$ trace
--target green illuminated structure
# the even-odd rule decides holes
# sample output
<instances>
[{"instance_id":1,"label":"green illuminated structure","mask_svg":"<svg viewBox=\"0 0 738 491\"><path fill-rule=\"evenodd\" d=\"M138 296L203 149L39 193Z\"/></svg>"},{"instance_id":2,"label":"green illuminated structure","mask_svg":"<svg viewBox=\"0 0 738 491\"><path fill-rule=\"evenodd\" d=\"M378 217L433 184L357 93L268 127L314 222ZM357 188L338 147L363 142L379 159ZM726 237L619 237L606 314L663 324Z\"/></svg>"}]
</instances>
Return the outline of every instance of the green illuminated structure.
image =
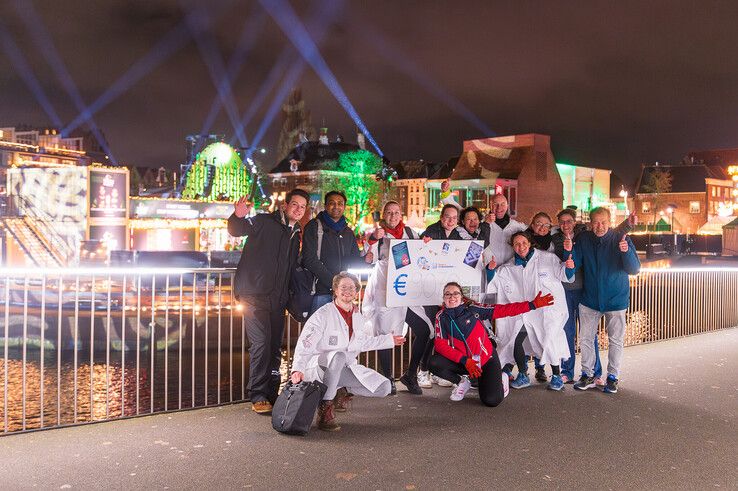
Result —
<instances>
[{"instance_id":1,"label":"green illuminated structure","mask_svg":"<svg viewBox=\"0 0 738 491\"><path fill-rule=\"evenodd\" d=\"M232 201L240 197L250 195L255 176L251 175L238 154L232 147L222 142L216 142L205 147L197 156L187 175L185 187L182 196L188 199L201 199L206 201L227 200Z\"/></svg>"},{"instance_id":2,"label":"green illuminated structure","mask_svg":"<svg viewBox=\"0 0 738 491\"><path fill-rule=\"evenodd\" d=\"M356 150L340 154L335 170L342 173L338 179L340 186L347 196L346 216L349 222L355 225L370 213L373 208L372 200L377 198L379 194L379 184L375 175L382 169L382 162L376 154L366 150Z\"/></svg>"},{"instance_id":3,"label":"green illuminated structure","mask_svg":"<svg viewBox=\"0 0 738 491\"><path fill-rule=\"evenodd\" d=\"M580 210L587 212L598 206L607 206L611 205L610 194L610 170L579 166L563 163L555 163L563 184L563 206L575 205Z\"/></svg>"}]
</instances>

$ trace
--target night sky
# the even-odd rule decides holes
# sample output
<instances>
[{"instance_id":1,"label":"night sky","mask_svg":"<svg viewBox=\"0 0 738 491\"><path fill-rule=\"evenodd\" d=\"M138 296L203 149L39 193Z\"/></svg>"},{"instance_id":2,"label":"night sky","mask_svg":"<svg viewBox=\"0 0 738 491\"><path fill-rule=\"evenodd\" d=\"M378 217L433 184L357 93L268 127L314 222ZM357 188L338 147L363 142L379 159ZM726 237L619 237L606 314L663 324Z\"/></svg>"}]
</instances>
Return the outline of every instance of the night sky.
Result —
<instances>
[{"instance_id":1,"label":"night sky","mask_svg":"<svg viewBox=\"0 0 738 491\"><path fill-rule=\"evenodd\" d=\"M363 120L389 159L442 160L459 154L463 139L491 136L429 92L428 87L465 106L498 135L533 132L550 134L556 161L611 168L627 182L634 181L641 162L677 161L689 150L738 146L738 3L702 1L564 2L538 1L405 2L349 1L336 11L336 22L318 22L319 28L329 28L320 51ZM87 105L96 98L167 33L183 22L187 10L224 2L146 1L32 0L41 28L48 32ZM195 43L190 39L172 56L94 116L118 160L135 165L176 167L184 157L184 136L199 132L216 92ZM278 56L290 42L258 3L227 1L209 33L226 64L234 52L244 24L256 14L255 43L233 85L239 114L245 111ZM13 0L0 2L0 26L17 43L61 120L67 124L79 114L32 39ZM50 126L50 120L3 50L0 55L0 126L21 123ZM355 125L309 66L297 80L317 128L325 121L332 139L339 133L354 142ZM261 144L275 150L282 119L278 115ZM320 2L291 1L302 20L307 19ZM222 110L211 131L231 136L234 130ZM251 139L274 91L244 133ZM425 86L408 75L408 71L425 81ZM392 53L388 58L378 46Z\"/></svg>"}]
</instances>

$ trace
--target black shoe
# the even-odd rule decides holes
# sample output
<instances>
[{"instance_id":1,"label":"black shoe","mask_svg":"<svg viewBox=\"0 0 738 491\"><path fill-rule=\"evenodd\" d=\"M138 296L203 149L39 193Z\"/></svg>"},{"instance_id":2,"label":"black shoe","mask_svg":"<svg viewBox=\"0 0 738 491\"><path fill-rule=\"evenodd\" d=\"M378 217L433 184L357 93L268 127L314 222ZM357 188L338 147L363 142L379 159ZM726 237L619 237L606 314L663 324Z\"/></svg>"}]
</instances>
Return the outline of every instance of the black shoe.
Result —
<instances>
[{"instance_id":1,"label":"black shoe","mask_svg":"<svg viewBox=\"0 0 738 491\"><path fill-rule=\"evenodd\" d=\"M595 381L595 377L587 377L586 375L582 375L578 382L574 383L574 389L581 390L585 390L596 387Z\"/></svg>"},{"instance_id":2,"label":"black shoe","mask_svg":"<svg viewBox=\"0 0 738 491\"><path fill-rule=\"evenodd\" d=\"M417 376L413 376L408 373L410 372L406 372L400 377L399 382L405 385L409 393L416 395L422 395L423 391L418 384L417 380Z\"/></svg>"},{"instance_id":3,"label":"black shoe","mask_svg":"<svg viewBox=\"0 0 738 491\"><path fill-rule=\"evenodd\" d=\"M396 395L397 391L396 386L394 380L390 379L391 387L390 395Z\"/></svg>"},{"instance_id":4,"label":"black shoe","mask_svg":"<svg viewBox=\"0 0 738 491\"><path fill-rule=\"evenodd\" d=\"M543 367L539 367L541 368L536 368L535 375L535 379L539 382L540 382L544 383L548 381L548 378Z\"/></svg>"},{"instance_id":5,"label":"black shoe","mask_svg":"<svg viewBox=\"0 0 738 491\"><path fill-rule=\"evenodd\" d=\"M617 384L618 386L618 380L609 376L608 375L606 382L606 384L602 392L614 394L618 392Z\"/></svg>"}]
</instances>

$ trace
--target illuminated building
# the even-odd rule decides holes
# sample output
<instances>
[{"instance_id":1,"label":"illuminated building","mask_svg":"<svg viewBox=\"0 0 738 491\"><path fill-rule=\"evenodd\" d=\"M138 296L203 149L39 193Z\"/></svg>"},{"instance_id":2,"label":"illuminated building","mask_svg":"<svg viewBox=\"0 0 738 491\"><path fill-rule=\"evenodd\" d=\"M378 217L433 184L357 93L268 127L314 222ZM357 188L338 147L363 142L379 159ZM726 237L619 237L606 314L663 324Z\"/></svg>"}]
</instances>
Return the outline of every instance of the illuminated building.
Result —
<instances>
[{"instance_id":1,"label":"illuminated building","mask_svg":"<svg viewBox=\"0 0 738 491\"><path fill-rule=\"evenodd\" d=\"M673 224L674 232L694 234L715 217L727 217L733 215L733 182L728 175L726 168L718 165L692 164L666 165L658 164L644 164L637 185L634 206L640 224L652 230L663 215L666 223ZM671 185L665 184L661 192L654 192L652 183L655 175L669 176Z\"/></svg>"}]
</instances>

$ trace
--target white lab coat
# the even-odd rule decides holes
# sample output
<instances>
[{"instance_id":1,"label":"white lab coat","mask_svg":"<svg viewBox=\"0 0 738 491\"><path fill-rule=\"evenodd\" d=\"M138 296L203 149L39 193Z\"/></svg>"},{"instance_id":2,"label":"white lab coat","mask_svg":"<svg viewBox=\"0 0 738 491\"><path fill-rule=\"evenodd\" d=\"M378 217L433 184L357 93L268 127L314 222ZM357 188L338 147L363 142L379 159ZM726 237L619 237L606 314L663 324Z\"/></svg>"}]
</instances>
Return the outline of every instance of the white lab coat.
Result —
<instances>
[{"instance_id":1,"label":"white lab coat","mask_svg":"<svg viewBox=\"0 0 738 491\"><path fill-rule=\"evenodd\" d=\"M387 378L375 371L358 363L357 358L361 352L390 348L394 347L394 341L391 334L375 336L370 322L356 308L352 317L353 335L349 341L347 325L333 301L317 310L304 325L295 347L292 370L302 372L306 381L322 380L324 372L338 351L346 354L346 367L369 393L375 393L380 385L386 382Z\"/></svg>"},{"instance_id":2,"label":"white lab coat","mask_svg":"<svg viewBox=\"0 0 738 491\"><path fill-rule=\"evenodd\" d=\"M501 265L513 258L514 253L510 241L511 236L517 232L526 230L528 226L520 222L511 218L509 224L503 229L498 226L495 222L489 223L490 229L489 244L483 252L483 260L485 265L489 263L493 256L497 264Z\"/></svg>"},{"instance_id":3,"label":"white lab coat","mask_svg":"<svg viewBox=\"0 0 738 491\"><path fill-rule=\"evenodd\" d=\"M408 307L387 307L387 280L390 251L390 240L395 238L388 234L377 245L374 255L374 268L367 281L362 304L362 312L374 325L376 335L392 333L396 335L402 335ZM405 228L402 238L413 239L419 238L412 231L410 236Z\"/></svg>"},{"instance_id":4,"label":"white lab coat","mask_svg":"<svg viewBox=\"0 0 738 491\"><path fill-rule=\"evenodd\" d=\"M533 300L539 291L544 294L551 293L554 298L554 305L534 310L519 316L496 319L498 352L502 366L515 363L513 354L515 339L524 324L529 337L524 344L527 354L532 354L540 358L542 364L560 365L562 361L570 357L564 326L569 317L565 294L562 282L572 282L566 277L565 266L555 254L545 251L535 250L526 267L515 265L514 258L498 268L493 279L488 286L488 293L497 293L496 303L500 304Z\"/></svg>"}]
</instances>

